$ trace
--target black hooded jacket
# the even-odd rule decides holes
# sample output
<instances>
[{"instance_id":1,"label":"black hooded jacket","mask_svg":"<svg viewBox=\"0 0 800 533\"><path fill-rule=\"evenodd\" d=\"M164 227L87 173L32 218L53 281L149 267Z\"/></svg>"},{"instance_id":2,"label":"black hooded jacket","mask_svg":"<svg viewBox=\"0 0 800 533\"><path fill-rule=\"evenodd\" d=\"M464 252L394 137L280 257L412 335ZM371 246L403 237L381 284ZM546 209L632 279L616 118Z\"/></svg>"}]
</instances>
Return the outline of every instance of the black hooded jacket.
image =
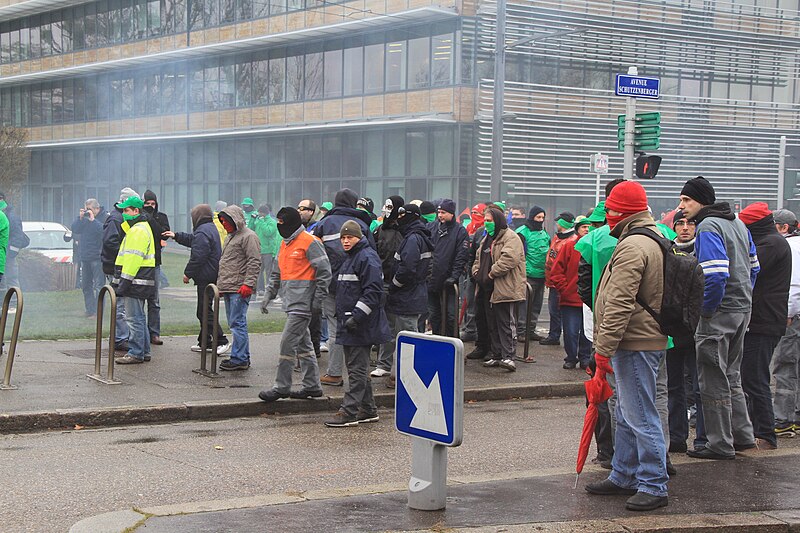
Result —
<instances>
[{"instance_id":1,"label":"black hooded jacket","mask_svg":"<svg viewBox=\"0 0 800 533\"><path fill-rule=\"evenodd\" d=\"M124 220L122 215L122 211L115 204L113 210L111 210L103 225L103 229L101 259L103 271L105 275L114 275L115 263L119 250L123 236L123 232L121 226Z\"/></svg>"},{"instance_id":2,"label":"black hooded jacket","mask_svg":"<svg viewBox=\"0 0 800 533\"><path fill-rule=\"evenodd\" d=\"M171 229L167 215L159 211L157 198L154 192L147 190L144 194L144 201L152 200L156 202L155 208L153 212L149 212L147 208L142 210L149 216L147 220L153 233L155 244L155 256L156 266L160 266L162 261L162 233Z\"/></svg>"},{"instance_id":3,"label":"black hooded jacket","mask_svg":"<svg viewBox=\"0 0 800 533\"><path fill-rule=\"evenodd\" d=\"M389 288L388 293L387 310L393 314L404 315L424 314L427 310L428 295L427 279L434 246L426 226L421 220L415 220L399 228L403 236L403 241L394 256L393 266L391 270L391 278L386 280Z\"/></svg>"},{"instance_id":4,"label":"black hooded jacket","mask_svg":"<svg viewBox=\"0 0 800 533\"><path fill-rule=\"evenodd\" d=\"M752 294L752 310L748 333L779 337L785 334L792 266L791 249L786 239L776 229L771 215L747 226L754 241L761 270L758 275Z\"/></svg>"},{"instance_id":5,"label":"black hooded jacket","mask_svg":"<svg viewBox=\"0 0 800 533\"><path fill-rule=\"evenodd\" d=\"M391 271L394 261L394 255L403 241L403 237L399 230L397 221L399 208L404 205L404 199L399 196L389 196L393 206L391 213L383 219L382 224L376 228L374 235L377 251L382 263L382 267L384 283L389 283L391 276Z\"/></svg>"}]
</instances>

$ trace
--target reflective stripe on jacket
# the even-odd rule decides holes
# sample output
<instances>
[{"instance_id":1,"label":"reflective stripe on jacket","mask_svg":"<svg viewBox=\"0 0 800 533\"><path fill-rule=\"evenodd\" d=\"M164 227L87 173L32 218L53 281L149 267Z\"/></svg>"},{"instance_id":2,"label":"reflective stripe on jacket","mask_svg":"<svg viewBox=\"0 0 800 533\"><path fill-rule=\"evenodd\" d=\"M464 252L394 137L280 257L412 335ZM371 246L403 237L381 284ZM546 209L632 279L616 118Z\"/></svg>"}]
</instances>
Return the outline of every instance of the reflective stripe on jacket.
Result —
<instances>
[{"instance_id":1,"label":"reflective stripe on jacket","mask_svg":"<svg viewBox=\"0 0 800 533\"><path fill-rule=\"evenodd\" d=\"M327 295L331 277L330 263L322 243L319 239L306 232L302 226L293 235L281 242L277 257L269 281L266 298L270 300L280 293L283 304L283 310L288 313L310 314L314 301L322 302Z\"/></svg>"},{"instance_id":2,"label":"reflective stripe on jacket","mask_svg":"<svg viewBox=\"0 0 800 533\"><path fill-rule=\"evenodd\" d=\"M155 296L155 247L154 238L150 226L147 221L142 218L136 218L132 227L128 221L123 222L121 228L125 235L120 246L115 263L115 281L117 285L117 295L143 299Z\"/></svg>"}]
</instances>

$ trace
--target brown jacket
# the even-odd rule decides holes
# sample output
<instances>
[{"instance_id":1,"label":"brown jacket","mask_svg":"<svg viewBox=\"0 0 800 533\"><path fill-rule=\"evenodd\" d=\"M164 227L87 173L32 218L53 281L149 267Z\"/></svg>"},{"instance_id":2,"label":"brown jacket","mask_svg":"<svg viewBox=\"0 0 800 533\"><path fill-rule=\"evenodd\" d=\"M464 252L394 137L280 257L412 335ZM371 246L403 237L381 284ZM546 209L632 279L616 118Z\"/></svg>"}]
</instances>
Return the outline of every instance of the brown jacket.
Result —
<instances>
[{"instance_id":1,"label":"brown jacket","mask_svg":"<svg viewBox=\"0 0 800 533\"><path fill-rule=\"evenodd\" d=\"M491 244L492 267L491 265L490 276L494 282L494 288L490 299L491 303L516 302L525 300L526 292L525 255L521 239L512 229L502 229ZM472 275L477 276L482 253L478 253L472 267Z\"/></svg>"},{"instance_id":2,"label":"brown jacket","mask_svg":"<svg viewBox=\"0 0 800 533\"><path fill-rule=\"evenodd\" d=\"M256 233L246 227L243 210L238 206L232 205L227 207L221 212L230 216L236 224L237 230L233 233L227 235L224 245L219 267L218 281L217 283L220 293L236 293L243 284L255 288L261 265L260 253L261 247Z\"/></svg>"},{"instance_id":3,"label":"brown jacket","mask_svg":"<svg viewBox=\"0 0 800 533\"><path fill-rule=\"evenodd\" d=\"M625 237L632 228L647 228L659 233L654 220L647 210L627 217L611 231L611 235L621 239L602 275L598 287L594 311L595 327L594 339L596 353L608 357L613 356L618 350L645 351L665 350L668 338L662 334L658 324L653 317L636 302L637 292L643 301L659 312L664 289L663 268L663 252L654 240L644 234Z\"/></svg>"}]
</instances>

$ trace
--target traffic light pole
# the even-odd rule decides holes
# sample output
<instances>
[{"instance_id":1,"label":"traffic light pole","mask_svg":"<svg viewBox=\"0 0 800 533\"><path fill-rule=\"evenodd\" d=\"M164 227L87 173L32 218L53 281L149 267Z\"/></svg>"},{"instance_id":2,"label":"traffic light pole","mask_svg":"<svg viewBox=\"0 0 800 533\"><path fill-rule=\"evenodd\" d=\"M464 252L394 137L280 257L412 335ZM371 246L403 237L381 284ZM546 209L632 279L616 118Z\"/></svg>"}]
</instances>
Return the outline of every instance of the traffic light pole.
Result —
<instances>
[{"instance_id":1,"label":"traffic light pole","mask_svg":"<svg viewBox=\"0 0 800 533\"><path fill-rule=\"evenodd\" d=\"M785 192L785 170L786 152L787 136L780 136L779 155L778 179L777 200L777 209L783 209Z\"/></svg>"},{"instance_id":2,"label":"traffic light pole","mask_svg":"<svg viewBox=\"0 0 800 533\"><path fill-rule=\"evenodd\" d=\"M494 63L494 93L492 131L492 147L490 187L490 201L502 201L501 189L502 175L503 141L504 82L505 74L505 61L506 49L505 45L506 23L506 0L497 0L496 5L497 9L496 22L496 41Z\"/></svg>"},{"instance_id":3,"label":"traffic light pole","mask_svg":"<svg viewBox=\"0 0 800 533\"><path fill-rule=\"evenodd\" d=\"M635 135L636 113L636 98L626 96L625 136L624 143L624 169L623 178L626 180L633 180L634 172L634 159L635 151L634 147Z\"/></svg>"}]
</instances>

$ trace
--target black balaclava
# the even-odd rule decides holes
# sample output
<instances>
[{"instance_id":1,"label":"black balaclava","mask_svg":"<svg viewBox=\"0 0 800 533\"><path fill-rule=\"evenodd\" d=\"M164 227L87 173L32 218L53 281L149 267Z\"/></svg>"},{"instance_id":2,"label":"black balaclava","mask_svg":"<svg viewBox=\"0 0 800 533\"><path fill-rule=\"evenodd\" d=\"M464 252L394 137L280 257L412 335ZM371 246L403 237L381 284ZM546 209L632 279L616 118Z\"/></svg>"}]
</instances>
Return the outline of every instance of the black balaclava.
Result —
<instances>
[{"instance_id":1,"label":"black balaclava","mask_svg":"<svg viewBox=\"0 0 800 533\"><path fill-rule=\"evenodd\" d=\"M405 203L404 199L401 196L395 195L389 197L385 203L384 207L391 202L391 211L387 214L385 208L383 214L384 218L384 222L388 220L396 220L398 217L398 211Z\"/></svg>"},{"instance_id":2,"label":"black balaclava","mask_svg":"<svg viewBox=\"0 0 800 533\"><path fill-rule=\"evenodd\" d=\"M149 214L152 214L158 211L158 205L157 198L156 194L149 189L145 191L143 198L144 202L151 201L155 201L155 207L143 206L143 210Z\"/></svg>"},{"instance_id":3,"label":"black balaclava","mask_svg":"<svg viewBox=\"0 0 800 533\"><path fill-rule=\"evenodd\" d=\"M420 208L414 204L406 204L402 206L402 207L405 212L404 216L398 219L398 223L401 228L406 226L414 221L420 220L421 216Z\"/></svg>"},{"instance_id":4,"label":"black balaclava","mask_svg":"<svg viewBox=\"0 0 800 533\"><path fill-rule=\"evenodd\" d=\"M526 225L533 231L542 231L544 222L533 220L539 213L545 213L545 210L541 207L535 204L530 210L527 218Z\"/></svg>"},{"instance_id":5,"label":"black balaclava","mask_svg":"<svg viewBox=\"0 0 800 533\"><path fill-rule=\"evenodd\" d=\"M355 209L357 206L357 202L359 198L355 192L348 188L344 188L336 193L334 200L334 207L346 207Z\"/></svg>"},{"instance_id":6,"label":"black balaclava","mask_svg":"<svg viewBox=\"0 0 800 533\"><path fill-rule=\"evenodd\" d=\"M286 239L292 236L301 226L301 218L299 213L296 208L289 206L285 206L280 209L276 217L278 222L277 227L278 231L282 238Z\"/></svg>"}]
</instances>

